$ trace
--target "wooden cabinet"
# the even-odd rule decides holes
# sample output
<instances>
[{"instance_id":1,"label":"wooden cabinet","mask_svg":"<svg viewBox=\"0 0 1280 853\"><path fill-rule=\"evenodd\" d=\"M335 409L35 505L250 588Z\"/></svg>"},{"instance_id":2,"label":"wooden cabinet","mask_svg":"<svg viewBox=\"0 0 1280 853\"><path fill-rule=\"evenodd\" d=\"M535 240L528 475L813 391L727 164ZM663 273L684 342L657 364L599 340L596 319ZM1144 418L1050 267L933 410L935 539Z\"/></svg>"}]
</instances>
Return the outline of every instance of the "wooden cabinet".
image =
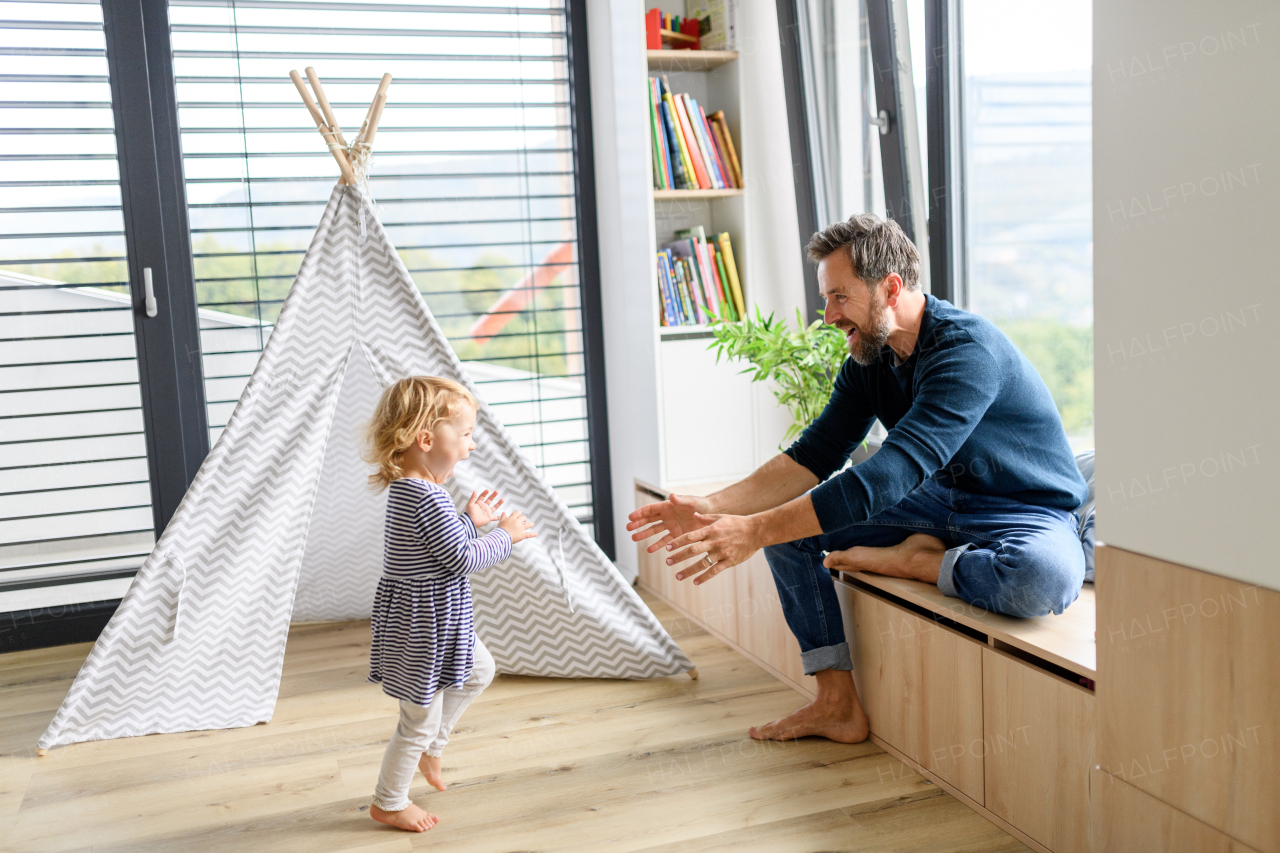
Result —
<instances>
[{"instance_id":1,"label":"wooden cabinet","mask_svg":"<svg viewBox=\"0 0 1280 853\"><path fill-rule=\"evenodd\" d=\"M1280 853L1280 643L1280 593L1105 546L1098 551L1099 740L1098 763L1112 775L1204 823L1265 853Z\"/></svg>"},{"instance_id":2,"label":"wooden cabinet","mask_svg":"<svg viewBox=\"0 0 1280 853\"><path fill-rule=\"evenodd\" d=\"M1253 849L1132 786L1100 769L1093 769L1090 781L1093 810L1093 853L1256 853Z\"/></svg>"},{"instance_id":3,"label":"wooden cabinet","mask_svg":"<svg viewBox=\"0 0 1280 853\"><path fill-rule=\"evenodd\" d=\"M1094 757L1095 697L1089 690L994 649L984 649L982 662L985 777L985 804L988 809L1057 853L1089 853L1089 773Z\"/></svg>"},{"instance_id":4,"label":"wooden cabinet","mask_svg":"<svg viewBox=\"0 0 1280 853\"><path fill-rule=\"evenodd\" d=\"M981 804L984 800L982 662L983 645L899 606L841 583L836 586L845 613L853 618L846 629L853 651L855 680L874 734Z\"/></svg>"}]
</instances>

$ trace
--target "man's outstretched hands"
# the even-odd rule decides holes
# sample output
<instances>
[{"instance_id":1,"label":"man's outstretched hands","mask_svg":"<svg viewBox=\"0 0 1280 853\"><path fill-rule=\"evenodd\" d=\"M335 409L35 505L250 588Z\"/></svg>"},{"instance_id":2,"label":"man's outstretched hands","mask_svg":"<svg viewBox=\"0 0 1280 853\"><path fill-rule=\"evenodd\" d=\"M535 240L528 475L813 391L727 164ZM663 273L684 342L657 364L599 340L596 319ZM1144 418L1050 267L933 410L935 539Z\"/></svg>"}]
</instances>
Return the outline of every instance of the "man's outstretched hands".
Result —
<instances>
[{"instance_id":1,"label":"man's outstretched hands","mask_svg":"<svg viewBox=\"0 0 1280 853\"><path fill-rule=\"evenodd\" d=\"M647 547L648 553L653 553L666 546L677 537L703 527L707 522L697 520L696 515L710 512L710 501L702 497L682 495L672 495L668 500L646 505L631 513L626 527L627 531L637 531L632 534L633 541L640 542L659 534L664 534L662 538Z\"/></svg>"},{"instance_id":2,"label":"man's outstretched hands","mask_svg":"<svg viewBox=\"0 0 1280 853\"><path fill-rule=\"evenodd\" d=\"M719 514L705 514L694 512L694 521L701 526L693 531L676 537L665 547L670 554L666 561L669 566L681 563L700 555L704 558L686 567L676 574L677 581L698 575L693 582L698 586L727 569L744 562L761 547L756 541L757 525L751 516Z\"/></svg>"}]
</instances>

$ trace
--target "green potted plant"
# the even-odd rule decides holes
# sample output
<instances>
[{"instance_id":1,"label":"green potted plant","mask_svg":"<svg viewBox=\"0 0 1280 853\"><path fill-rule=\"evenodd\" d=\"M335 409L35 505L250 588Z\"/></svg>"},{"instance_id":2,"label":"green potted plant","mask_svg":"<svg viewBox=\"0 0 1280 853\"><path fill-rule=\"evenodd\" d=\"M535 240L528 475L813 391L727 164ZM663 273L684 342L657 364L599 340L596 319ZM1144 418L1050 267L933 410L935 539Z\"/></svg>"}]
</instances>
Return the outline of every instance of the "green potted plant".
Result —
<instances>
[{"instance_id":1,"label":"green potted plant","mask_svg":"<svg viewBox=\"0 0 1280 853\"><path fill-rule=\"evenodd\" d=\"M715 338L708 348L716 351L718 361L722 358L744 360L751 364L742 373L753 372L753 382L770 381L776 400L790 410L793 420L785 435L785 440L797 436L821 413L830 398L836 378L848 354L845 336L836 328L817 319L806 327L798 309L796 313L796 329L792 330L787 322L775 320L773 313L764 318L757 306L754 317L749 316L738 322L714 321L712 328Z\"/></svg>"}]
</instances>

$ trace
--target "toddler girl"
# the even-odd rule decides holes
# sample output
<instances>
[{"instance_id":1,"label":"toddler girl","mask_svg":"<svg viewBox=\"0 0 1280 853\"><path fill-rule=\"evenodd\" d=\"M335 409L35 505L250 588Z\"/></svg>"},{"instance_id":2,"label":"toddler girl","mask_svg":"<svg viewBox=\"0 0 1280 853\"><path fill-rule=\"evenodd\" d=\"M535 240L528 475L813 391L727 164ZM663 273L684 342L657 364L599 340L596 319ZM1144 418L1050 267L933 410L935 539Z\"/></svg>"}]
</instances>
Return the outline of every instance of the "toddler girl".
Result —
<instances>
[{"instance_id":1,"label":"toddler girl","mask_svg":"<svg viewBox=\"0 0 1280 853\"><path fill-rule=\"evenodd\" d=\"M471 701L493 680L494 660L474 633L471 591L467 575L508 558L515 543L537 535L520 512L498 514L502 502L495 491L474 492L460 515L442 485L452 474L456 464L470 455L477 408L475 398L460 384L437 377L411 377L396 382L384 392L368 430L370 461L379 467L370 478L372 487L389 488L383 573L377 589L372 615L371 682L381 682L385 693L400 700L400 722L386 749L370 813L375 820L409 831L426 831L438 820L408 800L408 793L415 769L420 768L430 784L443 792L440 757L454 725ZM477 529L496 519L497 529L481 537Z\"/></svg>"}]
</instances>

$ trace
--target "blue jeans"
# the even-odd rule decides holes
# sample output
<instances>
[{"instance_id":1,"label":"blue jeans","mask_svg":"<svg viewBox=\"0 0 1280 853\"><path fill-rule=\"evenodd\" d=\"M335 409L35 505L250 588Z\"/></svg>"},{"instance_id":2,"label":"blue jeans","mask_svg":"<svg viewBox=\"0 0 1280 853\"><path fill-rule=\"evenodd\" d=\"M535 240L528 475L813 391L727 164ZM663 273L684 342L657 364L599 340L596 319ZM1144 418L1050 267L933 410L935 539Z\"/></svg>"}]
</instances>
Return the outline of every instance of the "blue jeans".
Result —
<instances>
[{"instance_id":1,"label":"blue jeans","mask_svg":"<svg viewBox=\"0 0 1280 853\"><path fill-rule=\"evenodd\" d=\"M857 546L886 547L896 545L912 534L923 533L939 538L947 548L937 585L942 592L987 610L1021 618L1061 612L1077 598L1084 578L1085 558L1077 533L1075 516L1070 511L1023 504L1014 500L949 489L930 479L893 507L861 523L827 534L765 548L787 623L800 644L806 675L825 669L850 670L852 666L834 583L823 563L823 552L840 551Z\"/></svg>"}]
</instances>

